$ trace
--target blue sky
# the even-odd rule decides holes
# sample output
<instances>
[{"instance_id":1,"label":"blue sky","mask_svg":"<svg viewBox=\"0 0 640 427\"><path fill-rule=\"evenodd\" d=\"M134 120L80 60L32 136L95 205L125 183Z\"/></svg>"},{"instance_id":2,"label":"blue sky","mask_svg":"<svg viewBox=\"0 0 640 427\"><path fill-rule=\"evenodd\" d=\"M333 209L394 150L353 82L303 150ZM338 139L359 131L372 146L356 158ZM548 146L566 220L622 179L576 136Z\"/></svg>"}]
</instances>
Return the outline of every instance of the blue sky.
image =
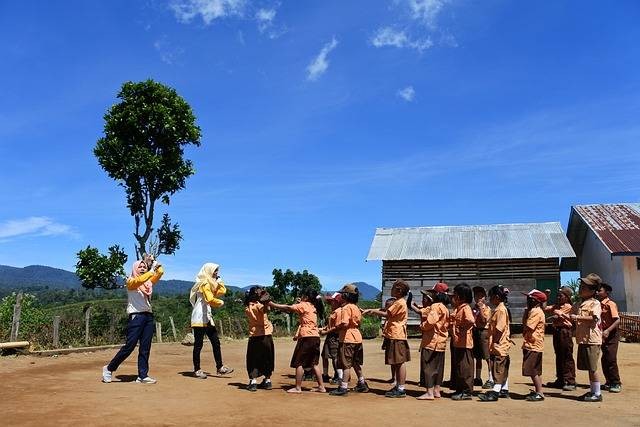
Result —
<instances>
[{"instance_id":1,"label":"blue sky","mask_svg":"<svg viewBox=\"0 0 640 427\"><path fill-rule=\"evenodd\" d=\"M202 146L186 152L198 170L167 210L182 227L184 240L176 256L163 258L168 278L191 280L203 262L217 261L228 284L270 283L272 268L306 269L318 275L327 289L352 280L380 285L380 263L364 261L376 227L560 221L565 227L572 204L638 201L640 182L638 177L640 122L640 3L633 1L510 2L506 1L426 0L335 1L153 0L135 1L0 2L0 201L0 264L19 266L42 264L73 270L78 250L90 244L103 250L117 242L133 253L133 221L126 208L123 190L101 170L91 151L102 134L103 117L123 82L151 78L174 87L192 106L203 132Z\"/></svg>"}]
</instances>

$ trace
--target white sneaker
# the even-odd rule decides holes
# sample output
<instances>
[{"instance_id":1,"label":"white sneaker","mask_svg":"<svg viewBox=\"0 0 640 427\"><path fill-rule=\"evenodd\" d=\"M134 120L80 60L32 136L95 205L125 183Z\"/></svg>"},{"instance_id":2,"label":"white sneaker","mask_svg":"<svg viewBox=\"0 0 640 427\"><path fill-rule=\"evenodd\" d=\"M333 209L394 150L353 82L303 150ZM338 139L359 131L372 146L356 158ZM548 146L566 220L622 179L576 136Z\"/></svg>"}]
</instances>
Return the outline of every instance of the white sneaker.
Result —
<instances>
[{"instance_id":1,"label":"white sneaker","mask_svg":"<svg viewBox=\"0 0 640 427\"><path fill-rule=\"evenodd\" d=\"M195 371L194 375L198 378L202 379L206 379L207 378L207 374L202 370L198 370L196 371Z\"/></svg>"},{"instance_id":2,"label":"white sneaker","mask_svg":"<svg viewBox=\"0 0 640 427\"><path fill-rule=\"evenodd\" d=\"M150 384L154 384L157 383L157 380L151 377L147 376L148 377L142 378L138 377L136 380L136 383Z\"/></svg>"},{"instance_id":3,"label":"white sneaker","mask_svg":"<svg viewBox=\"0 0 640 427\"><path fill-rule=\"evenodd\" d=\"M110 383L112 380L112 372L107 369L108 367L108 365L104 365L102 369L102 382L105 383Z\"/></svg>"}]
</instances>

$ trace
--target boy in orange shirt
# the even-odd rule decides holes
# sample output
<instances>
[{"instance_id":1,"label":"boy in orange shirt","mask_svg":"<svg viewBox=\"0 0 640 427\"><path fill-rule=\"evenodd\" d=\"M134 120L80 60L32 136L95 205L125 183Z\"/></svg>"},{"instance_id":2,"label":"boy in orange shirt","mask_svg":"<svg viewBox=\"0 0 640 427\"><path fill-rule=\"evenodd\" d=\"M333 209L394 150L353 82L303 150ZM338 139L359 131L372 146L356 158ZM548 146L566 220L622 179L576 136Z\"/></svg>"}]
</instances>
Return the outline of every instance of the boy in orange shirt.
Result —
<instances>
[{"instance_id":1,"label":"boy in orange shirt","mask_svg":"<svg viewBox=\"0 0 640 427\"><path fill-rule=\"evenodd\" d=\"M542 373L542 360L544 345L545 316L541 307L543 303L547 301L547 297L544 292L534 289L527 293L523 293L527 298L527 308L524 312L522 323L523 331L523 358L522 375L531 377L535 390L530 392L526 397L527 401L535 402L544 400L541 377Z\"/></svg>"},{"instance_id":2,"label":"boy in orange shirt","mask_svg":"<svg viewBox=\"0 0 640 427\"><path fill-rule=\"evenodd\" d=\"M486 290L481 286L476 286L472 288L475 304L473 311L475 318L475 324L473 330L473 338L474 342L473 353L475 361L475 371L474 386L482 386L483 390L492 388L494 384L489 362L490 357L489 350L488 325L491 315L491 309L486 302ZM487 381L483 384L481 376L483 360L487 363L488 377Z\"/></svg>"},{"instance_id":3,"label":"boy in orange shirt","mask_svg":"<svg viewBox=\"0 0 640 427\"><path fill-rule=\"evenodd\" d=\"M419 400L431 400L441 397L440 390L443 378L446 343L448 335L449 311L447 307L448 301L447 291L449 287L439 282L431 289L427 291L422 291L424 307L421 311L421 327L422 331L421 354L421 375L427 392L417 398Z\"/></svg>"},{"instance_id":4,"label":"boy in orange shirt","mask_svg":"<svg viewBox=\"0 0 640 427\"><path fill-rule=\"evenodd\" d=\"M409 287L407 283L402 280L396 280L392 286L391 291L391 296L397 299L386 311L375 309L364 310L362 314L369 315L375 315L381 317L386 317L387 320L382 334L388 339L385 351L385 364L392 366L397 384L393 389L385 393L385 397L396 398L402 398L406 397L405 387L406 373L406 369L405 362L410 361L410 352L407 337L407 326L408 312L407 303L404 298L409 293Z\"/></svg>"},{"instance_id":5,"label":"boy in orange shirt","mask_svg":"<svg viewBox=\"0 0 640 427\"><path fill-rule=\"evenodd\" d=\"M255 392L259 388L267 390L272 390L271 376L274 368L275 355L272 336L273 330L273 326L267 316L269 309L268 302L268 296L260 286L252 286L245 294L245 313L247 317L249 329L249 337L246 356L246 365L249 378L248 391ZM256 381L256 377L264 376L262 383L258 385ZM265 296L264 300L261 301L261 296Z\"/></svg>"},{"instance_id":6,"label":"boy in orange shirt","mask_svg":"<svg viewBox=\"0 0 640 427\"><path fill-rule=\"evenodd\" d=\"M575 337L578 344L577 365L578 370L585 370L589 372L591 390L578 398L585 402L602 402L598 369L598 362L600 358L602 339L602 331L600 327L602 312L600 302L595 298L596 294L602 283L600 277L596 274L592 273L584 278L580 278L579 296L583 301L578 305L574 306L570 319L576 324Z\"/></svg>"},{"instance_id":7,"label":"boy in orange shirt","mask_svg":"<svg viewBox=\"0 0 640 427\"><path fill-rule=\"evenodd\" d=\"M490 302L495 308L489 322L489 348L491 360L490 366L494 380L493 390L484 393L478 396L481 401L498 401L499 398L509 398L508 385L508 378L510 363L510 358L508 352L513 342L510 337L510 317L509 312L506 306L509 289L499 285L492 287L489 291Z\"/></svg>"},{"instance_id":8,"label":"boy in orange shirt","mask_svg":"<svg viewBox=\"0 0 640 427\"><path fill-rule=\"evenodd\" d=\"M555 365L556 369L556 380L545 385L548 387L561 388L565 391L572 391L576 389L575 378L575 363L573 357L573 324L567 316L571 313L572 308L571 299L573 295L573 291L568 286L563 286L558 290L556 303L543 309L545 313L551 313L553 332L553 344L556 361Z\"/></svg>"},{"instance_id":9,"label":"boy in orange shirt","mask_svg":"<svg viewBox=\"0 0 640 427\"><path fill-rule=\"evenodd\" d=\"M602 311L602 322L601 326L603 339L601 364L606 381L602 388L612 393L619 393L622 387L617 362L617 355L619 339L618 327L620 320L616 303L609 298L612 288L609 284L603 283L596 296L600 300Z\"/></svg>"},{"instance_id":10,"label":"boy in orange shirt","mask_svg":"<svg viewBox=\"0 0 640 427\"><path fill-rule=\"evenodd\" d=\"M450 319L453 348L453 357L451 362L454 370L454 376L452 379L452 383L455 393L451 396L452 400L471 400L471 394L473 390L473 345L472 330L475 323L475 319L470 304L472 301L472 291L468 284L462 283L454 286L453 297L453 302L455 310Z\"/></svg>"}]
</instances>

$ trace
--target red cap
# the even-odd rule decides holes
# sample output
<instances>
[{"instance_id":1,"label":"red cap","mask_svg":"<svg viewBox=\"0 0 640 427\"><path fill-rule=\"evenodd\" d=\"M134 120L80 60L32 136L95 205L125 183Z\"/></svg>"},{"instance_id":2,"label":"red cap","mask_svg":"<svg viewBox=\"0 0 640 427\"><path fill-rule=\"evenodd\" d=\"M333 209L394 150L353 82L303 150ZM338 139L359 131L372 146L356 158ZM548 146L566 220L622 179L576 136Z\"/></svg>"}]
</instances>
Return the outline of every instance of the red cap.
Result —
<instances>
[{"instance_id":1,"label":"red cap","mask_svg":"<svg viewBox=\"0 0 640 427\"><path fill-rule=\"evenodd\" d=\"M526 296L535 300L539 302L539 303L543 303L547 301L547 296L544 292L535 289L528 292L529 293L522 292L522 294L526 295Z\"/></svg>"},{"instance_id":2,"label":"red cap","mask_svg":"<svg viewBox=\"0 0 640 427\"><path fill-rule=\"evenodd\" d=\"M438 282L433 286L432 290L439 293L447 293L449 289L447 284L442 282Z\"/></svg>"}]
</instances>

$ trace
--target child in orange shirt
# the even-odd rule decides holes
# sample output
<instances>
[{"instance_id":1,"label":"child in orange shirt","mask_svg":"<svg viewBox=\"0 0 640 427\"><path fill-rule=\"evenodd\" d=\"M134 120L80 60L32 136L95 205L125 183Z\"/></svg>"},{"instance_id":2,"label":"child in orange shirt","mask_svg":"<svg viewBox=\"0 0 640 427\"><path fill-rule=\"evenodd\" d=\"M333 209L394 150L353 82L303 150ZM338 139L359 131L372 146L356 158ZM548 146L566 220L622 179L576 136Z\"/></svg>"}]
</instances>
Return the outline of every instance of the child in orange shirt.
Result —
<instances>
[{"instance_id":1,"label":"child in orange shirt","mask_svg":"<svg viewBox=\"0 0 640 427\"><path fill-rule=\"evenodd\" d=\"M322 378L322 374L318 365L320 354L320 340L317 319L318 313L322 314L325 310L322 302L318 297L318 292L310 288L303 291L300 302L292 305L277 304L271 301L269 303L269 307L282 311L299 314L299 325L296 335L296 346L289 366L295 369L296 379L296 386L286 391L289 393L301 393L303 377L305 369L312 369L317 379L318 387L312 391L325 393L326 391Z\"/></svg>"},{"instance_id":2,"label":"child in orange shirt","mask_svg":"<svg viewBox=\"0 0 640 427\"><path fill-rule=\"evenodd\" d=\"M579 297L583 300L579 305L574 306L570 319L576 324L575 337L578 344L577 363L577 370L588 370L591 390L578 398L585 402L602 402L598 369L598 362L600 358L602 339L602 331L600 327L602 315L601 304L595 297L597 292L601 285L601 278L596 274L592 273L580 279Z\"/></svg>"},{"instance_id":3,"label":"child in orange shirt","mask_svg":"<svg viewBox=\"0 0 640 427\"><path fill-rule=\"evenodd\" d=\"M508 377L510 364L509 349L513 343L510 337L510 315L506 306L509 290L501 285L492 287L489 291L490 302L495 308L490 318L488 332L490 359L490 367L494 381L493 390L484 393L478 396L481 401L498 401L499 398L509 398L508 385Z\"/></svg>"},{"instance_id":4,"label":"child in orange shirt","mask_svg":"<svg viewBox=\"0 0 640 427\"><path fill-rule=\"evenodd\" d=\"M387 381L393 385L391 386L395 388L397 386L394 370L392 365L390 368L391 377L389 381ZM396 301L396 297L391 297L385 300L384 308L384 311L388 310L389 307ZM383 342L381 348L382 350L386 350L387 344L388 344L388 340L387 338L383 338Z\"/></svg>"},{"instance_id":5,"label":"child in orange shirt","mask_svg":"<svg viewBox=\"0 0 640 427\"><path fill-rule=\"evenodd\" d=\"M420 400L433 400L441 397L440 390L443 378L445 353L448 334L449 312L447 307L449 300L447 295L448 287L442 283L438 283L431 289L427 291L421 291L423 295L423 308L421 312L421 327L422 331L421 354L421 376L422 384L427 391L416 399Z\"/></svg>"},{"instance_id":6,"label":"child in orange shirt","mask_svg":"<svg viewBox=\"0 0 640 427\"><path fill-rule=\"evenodd\" d=\"M475 318L475 324L473 330L473 340L474 342L473 353L475 361L475 371L474 386L482 386L483 390L492 388L494 384L489 362L490 356L489 352L488 323L491 316L491 309L486 302L486 290L481 286L476 286L472 288L475 304L473 311ZM481 377L482 367L483 361L487 363L488 377L487 381L483 383Z\"/></svg>"},{"instance_id":7,"label":"child in orange shirt","mask_svg":"<svg viewBox=\"0 0 640 427\"><path fill-rule=\"evenodd\" d=\"M339 332L339 342L337 362L338 368L343 370L342 382L338 388L330 392L330 395L339 396L346 396L348 393L348 388L351 368L353 368L357 377L357 384L354 390L360 393L367 393L369 389L362 372L363 356L362 336L359 329L362 317L362 313L357 304L359 297L359 292L356 286L351 284L346 284L340 291L342 302L342 306L340 310L340 317L336 325Z\"/></svg>"},{"instance_id":8,"label":"child in orange shirt","mask_svg":"<svg viewBox=\"0 0 640 427\"><path fill-rule=\"evenodd\" d=\"M404 298L409 293L409 287L407 283L402 280L396 280L392 286L391 291L391 296L397 299L386 311L375 309L364 310L362 314L369 315L375 315L381 317L385 317L387 320L382 334L388 339L385 351L385 364L392 366L397 385L391 390L385 393L385 397L396 398L402 398L406 397L405 387L406 373L406 369L405 362L410 361L410 352L407 337L407 329L406 329L408 314L407 304Z\"/></svg>"},{"instance_id":9,"label":"child in orange shirt","mask_svg":"<svg viewBox=\"0 0 640 427\"><path fill-rule=\"evenodd\" d=\"M524 312L522 323L523 331L523 358L522 375L531 377L535 390L530 392L526 397L525 400L534 402L543 401L544 397L541 378L542 372L542 360L544 344L545 317L542 308L542 304L547 301L547 297L544 292L534 289L527 293L523 293L527 298L527 308Z\"/></svg>"},{"instance_id":10,"label":"child in orange shirt","mask_svg":"<svg viewBox=\"0 0 640 427\"><path fill-rule=\"evenodd\" d=\"M453 296L453 304L455 308L454 312L450 319L453 346L452 363L454 376L452 379L452 385L455 392L451 397L454 400L471 400L473 388L473 345L472 330L475 323L475 319L470 304L472 301L472 291L468 284L464 283L460 283L454 287Z\"/></svg>"},{"instance_id":11,"label":"child in orange shirt","mask_svg":"<svg viewBox=\"0 0 640 427\"><path fill-rule=\"evenodd\" d=\"M256 286L252 286L245 294L244 305L249 327L249 337L246 356L246 365L249 378L248 391L255 392L259 388L267 390L272 390L271 376L274 368L275 351L272 337L273 327L267 316L269 307L264 300L260 301L263 288ZM259 386L255 379L261 376L265 377Z\"/></svg>"},{"instance_id":12,"label":"child in orange shirt","mask_svg":"<svg viewBox=\"0 0 640 427\"><path fill-rule=\"evenodd\" d=\"M341 294L337 292L324 298L331 305L331 313L329 317L327 325L319 330L320 335L325 335L325 338L321 354L323 366L323 381L333 384L339 384L342 380L342 369L337 368L336 363L338 354L339 338L339 334L336 327L340 317L340 311L342 303ZM334 370L334 374L331 379L328 374L329 364L330 359Z\"/></svg>"},{"instance_id":13,"label":"child in orange shirt","mask_svg":"<svg viewBox=\"0 0 640 427\"><path fill-rule=\"evenodd\" d=\"M617 393L621 392L622 387L617 362L617 355L619 339L618 327L620 320L616 303L609 298L613 288L604 282L597 294L597 298L600 300L602 311L602 322L601 326L603 339L601 364L606 381L602 388L612 393Z\"/></svg>"},{"instance_id":14,"label":"child in orange shirt","mask_svg":"<svg viewBox=\"0 0 640 427\"><path fill-rule=\"evenodd\" d=\"M545 313L552 313L553 343L556 361L556 380L545 385L548 387L561 388L565 391L572 391L576 389L575 378L575 363L573 357L573 324L567 316L572 310L571 300L573 292L568 286L563 286L558 290L556 303L543 309Z\"/></svg>"}]
</instances>

